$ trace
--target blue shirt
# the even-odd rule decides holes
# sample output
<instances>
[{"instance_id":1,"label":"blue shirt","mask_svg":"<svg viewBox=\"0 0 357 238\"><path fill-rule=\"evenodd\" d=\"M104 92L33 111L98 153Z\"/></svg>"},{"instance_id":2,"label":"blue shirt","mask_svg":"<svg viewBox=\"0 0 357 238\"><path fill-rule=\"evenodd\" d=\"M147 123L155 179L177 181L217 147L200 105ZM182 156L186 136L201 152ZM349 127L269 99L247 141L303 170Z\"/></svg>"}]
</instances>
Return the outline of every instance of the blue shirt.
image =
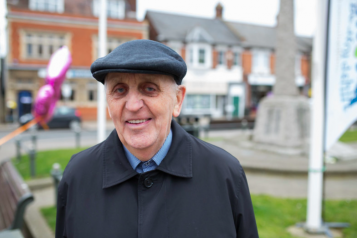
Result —
<instances>
[{"instance_id":1,"label":"blue shirt","mask_svg":"<svg viewBox=\"0 0 357 238\"><path fill-rule=\"evenodd\" d=\"M172 132L170 129L170 132L165 141L163 145L157 153L149 160L145 162L141 161L137 158L123 145L124 150L127 158L132 167L136 172L141 173L147 172L156 169L167 154L171 145L172 139Z\"/></svg>"}]
</instances>

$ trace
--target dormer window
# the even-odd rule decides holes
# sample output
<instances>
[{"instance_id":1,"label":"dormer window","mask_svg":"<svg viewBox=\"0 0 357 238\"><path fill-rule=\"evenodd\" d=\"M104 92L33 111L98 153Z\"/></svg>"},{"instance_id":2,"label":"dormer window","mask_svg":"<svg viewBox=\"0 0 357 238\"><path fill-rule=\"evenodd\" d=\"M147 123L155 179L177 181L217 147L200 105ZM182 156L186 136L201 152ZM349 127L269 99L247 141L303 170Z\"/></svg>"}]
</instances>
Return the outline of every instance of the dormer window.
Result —
<instances>
[{"instance_id":1,"label":"dormer window","mask_svg":"<svg viewBox=\"0 0 357 238\"><path fill-rule=\"evenodd\" d=\"M206 58L205 53L205 49L199 49L199 64L205 64L205 56Z\"/></svg>"},{"instance_id":2,"label":"dormer window","mask_svg":"<svg viewBox=\"0 0 357 238\"><path fill-rule=\"evenodd\" d=\"M186 38L188 52L189 66L195 68L203 69L204 68L210 68L212 64L212 58L211 60L212 51L212 47L211 45L213 41L213 38L202 28L198 26L194 28L186 35Z\"/></svg>"},{"instance_id":3,"label":"dormer window","mask_svg":"<svg viewBox=\"0 0 357 238\"><path fill-rule=\"evenodd\" d=\"M125 17L125 1L123 0L107 0L107 17L109 18L120 19L124 19ZM93 0L93 15L97 17L99 17L100 7L100 0Z\"/></svg>"},{"instance_id":4,"label":"dormer window","mask_svg":"<svg viewBox=\"0 0 357 238\"><path fill-rule=\"evenodd\" d=\"M44 11L51 12L55 12L62 13L64 10L64 0L30 0L29 3L29 7L31 10Z\"/></svg>"},{"instance_id":5,"label":"dormer window","mask_svg":"<svg viewBox=\"0 0 357 238\"><path fill-rule=\"evenodd\" d=\"M218 63L217 61L218 65L224 65L225 63L225 56L224 51L218 51Z\"/></svg>"},{"instance_id":6,"label":"dormer window","mask_svg":"<svg viewBox=\"0 0 357 238\"><path fill-rule=\"evenodd\" d=\"M240 56L239 52L234 52L233 55L233 66L239 66L240 64Z\"/></svg>"}]
</instances>

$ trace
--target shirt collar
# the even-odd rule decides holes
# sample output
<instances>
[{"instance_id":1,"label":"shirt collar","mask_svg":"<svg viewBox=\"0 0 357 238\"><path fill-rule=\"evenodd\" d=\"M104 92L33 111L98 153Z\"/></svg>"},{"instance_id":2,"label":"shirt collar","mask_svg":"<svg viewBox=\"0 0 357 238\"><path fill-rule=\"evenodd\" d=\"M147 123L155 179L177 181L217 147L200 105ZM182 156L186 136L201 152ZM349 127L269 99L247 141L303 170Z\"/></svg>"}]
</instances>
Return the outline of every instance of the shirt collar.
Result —
<instances>
[{"instance_id":1,"label":"shirt collar","mask_svg":"<svg viewBox=\"0 0 357 238\"><path fill-rule=\"evenodd\" d=\"M170 128L170 132L161 148L160 149L151 159L151 160L155 162L157 166L160 165L160 164L167 154L171 145L172 139L172 131ZM135 156L123 145L123 146L125 153L126 156L130 164L135 171L137 167L142 161L141 161Z\"/></svg>"},{"instance_id":2,"label":"shirt collar","mask_svg":"<svg viewBox=\"0 0 357 238\"><path fill-rule=\"evenodd\" d=\"M192 147L193 142L191 137L178 123L173 120L171 124L172 136L172 142L166 156L166 159L161 161L161 162L157 169L168 174L184 178L193 178L192 167ZM103 172L103 188L107 188L121 183L137 175L137 172L134 170L126 157L124 149L115 129L114 129L109 136L103 143L101 147L102 148Z\"/></svg>"}]
</instances>

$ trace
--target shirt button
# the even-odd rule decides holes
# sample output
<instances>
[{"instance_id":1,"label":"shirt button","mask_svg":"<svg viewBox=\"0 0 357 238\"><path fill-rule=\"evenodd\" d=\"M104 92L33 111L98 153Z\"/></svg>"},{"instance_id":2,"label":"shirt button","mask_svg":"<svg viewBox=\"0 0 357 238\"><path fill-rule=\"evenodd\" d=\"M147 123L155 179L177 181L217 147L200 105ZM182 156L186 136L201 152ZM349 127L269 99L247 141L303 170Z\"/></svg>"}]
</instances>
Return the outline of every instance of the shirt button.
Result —
<instances>
[{"instance_id":1,"label":"shirt button","mask_svg":"<svg viewBox=\"0 0 357 238\"><path fill-rule=\"evenodd\" d=\"M150 177L146 177L148 178L145 178L144 182L144 186L147 188L148 188L152 187L153 183L152 179Z\"/></svg>"}]
</instances>

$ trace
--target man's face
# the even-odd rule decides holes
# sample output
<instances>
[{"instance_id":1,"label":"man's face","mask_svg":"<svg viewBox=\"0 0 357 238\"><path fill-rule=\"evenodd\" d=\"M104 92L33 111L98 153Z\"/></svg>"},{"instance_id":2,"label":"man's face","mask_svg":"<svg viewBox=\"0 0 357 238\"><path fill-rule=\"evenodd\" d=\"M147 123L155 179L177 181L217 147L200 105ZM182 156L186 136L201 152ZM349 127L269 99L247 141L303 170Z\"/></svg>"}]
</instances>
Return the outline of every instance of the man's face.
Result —
<instances>
[{"instance_id":1,"label":"man's face","mask_svg":"<svg viewBox=\"0 0 357 238\"><path fill-rule=\"evenodd\" d=\"M105 79L106 89L106 97L110 115L113 121L119 137L124 146L141 160L148 160L160 149L169 133L172 116L177 117L180 112L185 93L185 89L182 85L178 89L174 81L170 76L162 75L141 74L127 73L109 73Z\"/></svg>"}]
</instances>

